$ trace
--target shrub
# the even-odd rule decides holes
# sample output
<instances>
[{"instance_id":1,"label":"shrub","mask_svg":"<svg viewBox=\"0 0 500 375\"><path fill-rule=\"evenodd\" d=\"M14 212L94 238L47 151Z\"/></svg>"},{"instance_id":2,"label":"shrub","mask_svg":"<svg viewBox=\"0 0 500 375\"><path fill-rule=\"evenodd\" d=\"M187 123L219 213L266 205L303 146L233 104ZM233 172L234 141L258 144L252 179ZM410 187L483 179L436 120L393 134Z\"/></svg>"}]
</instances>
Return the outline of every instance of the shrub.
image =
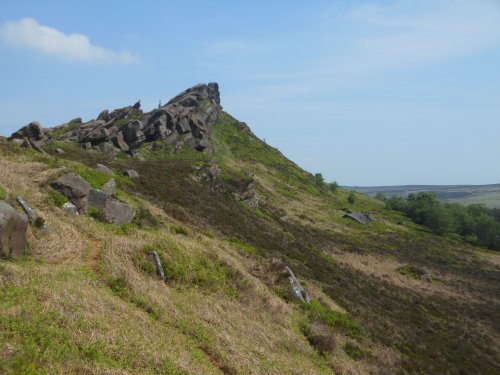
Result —
<instances>
[{"instance_id":1,"label":"shrub","mask_svg":"<svg viewBox=\"0 0 500 375\"><path fill-rule=\"evenodd\" d=\"M321 173L316 173L314 176L315 182L317 186L322 187L324 183L324 179Z\"/></svg>"},{"instance_id":2,"label":"shrub","mask_svg":"<svg viewBox=\"0 0 500 375\"><path fill-rule=\"evenodd\" d=\"M348 203L351 204L351 205L355 203L357 199L356 196L355 192L351 191L348 197Z\"/></svg>"},{"instance_id":3,"label":"shrub","mask_svg":"<svg viewBox=\"0 0 500 375\"><path fill-rule=\"evenodd\" d=\"M335 181L333 182L328 184L329 189L331 193L336 193L336 190L337 192L339 186L337 182Z\"/></svg>"},{"instance_id":4,"label":"shrub","mask_svg":"<svg viewBox=\"0 0 500 375\"><path fill-rule=\"evenodd\" d=\"M46 200L48 204L58 207L62 207L64 204L68 202L68 199L62 194L55 190L50 190L48 193L47 199Z\"/></svg>"},{"instance_id":5,"label":"shrub","mask_svg":"<svg viewBox=\"0 0 500 375\"><path fill-rule=\"evenodd\" d=\"M367 350L361 348L355 344L349 342L347 343L346 343L344 347L344 351L348 356L357 361L368 356L368 357L372 355L371 351Z\"/></svg>"},{"instance_id":6,"label":"shrub","mask_svg":"<svg viewBox=\"0 0 500 375\"><path fill-rule=\"evenodd\" d=\"M105 219L103 211L95 208L94 207L90 207L88 208L87 209L87 214L91 217L95 219L100 221L104 221Z\"/></svg>"},{"instance_id":7,"label":"shrub","mask_svg":"<svg viewBox=\"0 0 500 375\"><path fill-rule=\"evenodd\" d=\"M175 234L188 235L188 229L180 225L173 225L170 227L170 231Z\"/></svg>"},{"instance_id":8,"label":"shrub","mask_svg":"<svg viewBox=\"0 0 500 375\"><path fill-rule=\"evenodd\" d=\"M148 228L146 227L154 228L158 228L162 223L158 218L151 213L151 211L144 207L140 207L137 211L135 217L134 215L133 223L137 225L138 227L143 228Z\"/></svg>"}]
</instances>

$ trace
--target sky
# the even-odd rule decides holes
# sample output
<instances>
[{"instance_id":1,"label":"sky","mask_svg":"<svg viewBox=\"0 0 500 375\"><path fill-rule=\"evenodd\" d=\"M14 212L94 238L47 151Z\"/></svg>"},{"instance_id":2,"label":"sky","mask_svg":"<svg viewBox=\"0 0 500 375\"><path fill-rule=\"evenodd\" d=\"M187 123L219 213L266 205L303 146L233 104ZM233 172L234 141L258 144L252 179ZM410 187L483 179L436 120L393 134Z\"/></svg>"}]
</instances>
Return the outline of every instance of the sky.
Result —
<instances>
[{"instance_id":1,"label":"sky","mask_svg":"<svg viewBox=\"0 0 500 375\"><path fill-rule=\"evenodd\" d=\"M359 186L416 184L500 184L500 0L274 1L94 1L60 1L0 0L0 135L6 136L35 119L45 127L56 126L78 116L90 121L103 110L128 106L140 99L144 110L150 110L196 83L219 82L223 109L250 126L254 133L308 171L322 173L326 181Z\"/></svg>"}]
</instances>

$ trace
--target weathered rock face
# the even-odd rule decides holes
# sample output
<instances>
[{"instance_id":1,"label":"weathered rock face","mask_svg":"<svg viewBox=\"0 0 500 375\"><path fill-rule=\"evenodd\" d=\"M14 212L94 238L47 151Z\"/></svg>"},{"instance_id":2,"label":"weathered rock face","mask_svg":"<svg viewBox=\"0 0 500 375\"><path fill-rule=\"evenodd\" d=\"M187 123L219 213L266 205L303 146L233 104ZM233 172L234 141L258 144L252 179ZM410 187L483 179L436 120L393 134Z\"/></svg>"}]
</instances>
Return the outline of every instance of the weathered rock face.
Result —
<instances>
[{"instance_id":1,"label":"weathered rock face","mask_svg":"<svg viewBox=\"0 0 500 375\"><path fill-rule=\"evenodd\" d=\"M252 208L258 208L259 200L255 190L255 185L253 181L253 180L247 184L245 188L242 192L233 193L233 195L236 200L245 202Z\"/></svg>"},{"instance_id":2,"label":"weathered rock face","mask_svg":"<svg viewBox=\"0 0 500 375\"><path fill-rule=\"evenodd\" d=\"M71 173L61 177L55 182L50 185L68 198L76 207L79 213L84 212L90 191L90 185L78 175Z\"/></svg>"},{"instance_id":3,"label":"weathered rock face","mask_svg":"<svg viewBox=\"0 0 500 375\"><path fill-rule=\"evenodd\" d=\"M196 85L174 97L167 104L148 113L144 113L140 108L140 101L131 106L111 111L105 110L100 113L97 119L82 124L81 119L76 119L57 127L57 132L53 133L53 129L43 129L38 122L33 122L13 134L9 139L42 152L42 146L53 140L76 142L85 149L92 148L104 153L109 153L121 151L133 154L143 143L161 140L167 143L176 145L183 144L200 151L210 148L209 135L212 127L221 112L219 88L217 83ZM52 134L60 134L55 139Z\"/></svg>"},{"instance_id":4,"label":"weathered rock face","mask_svg":"<svg viewBox=\"0 0 500 375\"><path fill-rule=\"evenodd\" d=\"M349 218L355 220L360 223L364 225L368 225L373 219L370 214L369 212L356 212L352 213L347 213L342 216L345 218Z\"/></svg>"},{"instance_id":5,"label":"weathered rock face","mask_svg":"<svg viewBox=\"0 0 500 375\"><path fill-rule=\"evenodd\" d=\"M100 188L106 194L113 197L116 195L116 183L114 179L112 178Z\"/></svg>"},{"instance_id":6,"label":"weathered rock face","mask_svg":"<svg viewBox=\"0 0 500 375\"><path fill-rule=\"evenodd\" d=\"M87 210L94 209L99 211L102 215L105 221L118 225L122 225L131 222L135 214L131 207L126 203L111 197L102 191L91 188L87 204Z\"/></svg>"},{"instance_id":7,"label":"weathered rock face","mask_svg":"<svg viewBox=\"0 0 500 375\"><path fill-rule=\"evenodd\" d=\"M23 255L27 244L26 232L28 225L28 219L27 215L19 213L10 205L4 201L0 201L0 255L4 257L11 257L16 258Z\"/></svg>"}]
</instances>

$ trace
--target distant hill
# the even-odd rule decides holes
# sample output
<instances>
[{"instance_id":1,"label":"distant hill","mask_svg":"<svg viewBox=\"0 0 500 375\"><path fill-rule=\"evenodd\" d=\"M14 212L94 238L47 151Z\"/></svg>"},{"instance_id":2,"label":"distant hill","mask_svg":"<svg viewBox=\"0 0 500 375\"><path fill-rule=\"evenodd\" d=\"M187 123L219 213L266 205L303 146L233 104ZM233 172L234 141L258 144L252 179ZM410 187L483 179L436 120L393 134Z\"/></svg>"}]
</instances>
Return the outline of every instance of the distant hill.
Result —
<instances>
[{"instance_id":1,"label":"distant hill","mask_svg":"<svg viewBox=\"0 0 500 375\"><path fill-rule=\"evenodd\" d=\"M492 184L488 185L411 185L389 186L360 187L356 186L346 187L347 189L352 190L372 196L374 196L378 193L382 193L387 196L391 196L398 195L405 196L411 193L416 193L424 191L431 191L436 193L439 199L448 202L457 202L465 205L477 203L484 204L489 207L500 207L500 184Z\"/></svg>"}]
</instances>

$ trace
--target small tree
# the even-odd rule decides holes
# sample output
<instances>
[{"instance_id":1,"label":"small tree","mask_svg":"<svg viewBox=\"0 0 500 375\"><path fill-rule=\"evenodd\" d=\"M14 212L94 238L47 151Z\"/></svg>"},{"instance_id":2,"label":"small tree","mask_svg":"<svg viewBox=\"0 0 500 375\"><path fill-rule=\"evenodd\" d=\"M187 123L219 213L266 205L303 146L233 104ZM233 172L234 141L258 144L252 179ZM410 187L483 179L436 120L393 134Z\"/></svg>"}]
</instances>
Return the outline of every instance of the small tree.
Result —
<instances>
[{"instance_id":1,"label":"small tree","mask_svg":"<svg viewBox=\"0 0 500 375\"><path fill-rule=\"evenodd\" d=\"M321 187L324 183L324 179L321 173L317 173L314 175L315 181L317 186Z\"/></svg>"},{"instance_id":2,"label":"small tree","mask_svg":"<svg viewBox=\"0 0 500 375\"><path fill-rule=\"evenodd\" d=\"M354 191L351 191L348 197L348 203L352 205L353 204L356 202L356 198L357 199Z\"/></svg>"},{"instance_id":3,"label":"small tree","mask_svg":"<svg viewBox=\"0 0 500 375\"><path fill-rule=\"evenodd\" d=\"M375 199L385 202L387 199L385 195L381 192L379 192L375 195Z\"/></svg>"},{"instance_id":4,"label":"small tree","mask_svg":"<svg viewBox=\"0 0 500 375\"><path fill-rule=\"evenodd\" d=\"M335 193L338 189L339 186L337 182L335 181L333 182L328 184L329 188L331 192L331 193Z\"/></svg>"}]
</instances>

